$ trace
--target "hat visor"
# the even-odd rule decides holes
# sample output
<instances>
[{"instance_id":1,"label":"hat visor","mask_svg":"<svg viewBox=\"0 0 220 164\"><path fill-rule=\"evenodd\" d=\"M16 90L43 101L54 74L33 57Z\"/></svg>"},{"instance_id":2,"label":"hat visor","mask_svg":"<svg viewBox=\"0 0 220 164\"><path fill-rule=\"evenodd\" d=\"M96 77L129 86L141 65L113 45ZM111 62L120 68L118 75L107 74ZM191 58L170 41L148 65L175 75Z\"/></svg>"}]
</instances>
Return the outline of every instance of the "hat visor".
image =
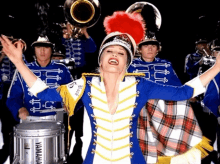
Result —
<instances>
[{"instance_id":1,"label":"hat visor","mask_svg":"<svg viewBox=\"0 0 220 164\"><path fill-rule=\"evenodd\" d=\"M207 43L209 42L206 40L203 40L195 42L196 44Z\"/></svg>"},{"instance_id":2,"label":"hat visor","mask_svg":"<svg viewBox=\"0 0 220 164\"><path fill-rule=\"evenodd\" d=\"M212 51L220 51L220 47L215 47L217 48L213 48Z\"/></svg>"},{"instance_id":3,"label":"hat visor","mask_svg":"<svg viewBox=\"0 0 220 164\"><path fill-rule=\"evenodd\" d=\"M159 46L160 45L158 41L146 41L144 42L145 41L142 42L137 46L141 47L143 45L147 45L152 44L150 45L155 45Z\"/></svg>"},{"instance_id":4,"label":"hat visor","mask_svg":"<svg viewBox=\"0 0 220 164\"><path fill-rule=\"evenodd\" d=\"M39 46L40 47L53 47L53 44L52 43L40 42L36 42L31 45L33 47Z\"/></svg>"}]
</instances>

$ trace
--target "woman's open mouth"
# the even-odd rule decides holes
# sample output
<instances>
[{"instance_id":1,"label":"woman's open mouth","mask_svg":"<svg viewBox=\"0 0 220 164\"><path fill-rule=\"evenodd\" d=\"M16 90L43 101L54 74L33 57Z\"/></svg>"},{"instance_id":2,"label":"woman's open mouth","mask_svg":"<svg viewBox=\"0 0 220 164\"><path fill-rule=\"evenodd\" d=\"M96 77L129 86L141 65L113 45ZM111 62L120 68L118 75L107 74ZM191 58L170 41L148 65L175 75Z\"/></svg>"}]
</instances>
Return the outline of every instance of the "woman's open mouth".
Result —
<instances>
[{"instance_id":1,"label":"woman's open mouth","mask_svg":"<svg viewBox=\"0 0 220 164\"><path fill-rule=\"evenodd\" d=\"M115 58L110 58L108 62L109 64L114 65L118 65L119 63L117 59Z\"/></svg>"}]
</instances>

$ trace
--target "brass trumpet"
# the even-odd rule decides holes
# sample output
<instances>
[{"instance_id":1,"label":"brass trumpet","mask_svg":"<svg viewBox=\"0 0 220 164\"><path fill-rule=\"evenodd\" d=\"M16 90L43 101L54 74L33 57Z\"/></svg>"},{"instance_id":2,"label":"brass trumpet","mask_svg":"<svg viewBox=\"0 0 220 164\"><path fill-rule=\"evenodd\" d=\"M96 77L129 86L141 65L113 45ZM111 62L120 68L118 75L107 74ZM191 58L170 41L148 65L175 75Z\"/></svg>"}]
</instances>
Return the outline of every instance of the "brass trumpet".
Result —
<instances>
[{"instance_id":1,"label":"brass trumpet","mask_svg":"<svg viewBox=\"0 0 220 164\"><path fill-rule=\"evenodd\" d=\"M81 35L81 28L88 28L94 25L98 20L101 14L101 9L100 4L98 0L66 0L64 4L64 13L65 17L67 20L71 25L72 34L71 35L72 37L77 38Z\"/></svg>"}]
</instances>

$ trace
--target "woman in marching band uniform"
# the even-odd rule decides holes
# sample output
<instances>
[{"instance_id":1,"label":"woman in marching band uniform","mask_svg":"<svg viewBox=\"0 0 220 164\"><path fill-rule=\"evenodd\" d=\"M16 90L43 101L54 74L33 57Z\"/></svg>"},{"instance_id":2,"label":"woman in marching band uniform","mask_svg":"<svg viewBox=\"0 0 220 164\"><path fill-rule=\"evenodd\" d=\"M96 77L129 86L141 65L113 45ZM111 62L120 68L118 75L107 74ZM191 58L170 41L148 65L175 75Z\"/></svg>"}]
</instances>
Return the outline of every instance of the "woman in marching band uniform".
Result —
<instances>
[{"instance_id":1,"label":"woman in marching band uniform","mask_svg":"<svg viewBox=\"0 0 220 164\"><path fill-rule=\"evenodd\" d=\"M91 163L98 164L103 163L108 164L112 163L141 164L147 163L142 154L137 138L137 119L142 108L146 103L148 99L183 100L188 99L205 91L205 87L208 83L220 70L220 58L218 55L216 63L212 68L202 75L180 87L176 87L157 84L151 81L145 80L142 74L125 73L131 62L136 48L136 43L140 42L144 35L144 28L141 21L129 14L122 12L116 12L111 16L106 18L104 24L108 34L104 39L101 45L99 53L99 58L100 74L84 74L82 78L62 86L57 89L51 89L43 82L34 75L24 64L21 57L21 47L15 48L5 36L2 36L0 40L3 46L3 50L15 65L27 83L30 88L29 90L36 96L41 99L48 100L63 101L68 109L70 116L74 114L74 108L78 100L82 99L86 109L91 125L91 131L87 131L90 139L88 145L84 144L87 149L86 154L84 154L84 163ZM189 157L189 159L200 161L200 156L201 152L205 153L203 148L211 150L206 139L195 141L195 147L188 153L172 158L163 158L168 159L166 163L175 162L178 157Z\"/></svg>"}]
</instances>

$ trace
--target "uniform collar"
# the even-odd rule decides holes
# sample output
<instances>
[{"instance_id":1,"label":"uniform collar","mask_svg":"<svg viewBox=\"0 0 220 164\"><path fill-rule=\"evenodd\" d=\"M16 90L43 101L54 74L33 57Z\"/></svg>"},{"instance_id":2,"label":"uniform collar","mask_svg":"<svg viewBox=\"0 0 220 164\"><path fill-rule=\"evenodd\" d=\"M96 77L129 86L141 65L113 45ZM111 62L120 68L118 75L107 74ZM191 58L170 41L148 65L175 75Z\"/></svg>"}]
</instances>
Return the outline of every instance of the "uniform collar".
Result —
<instances>
[{"instance_id":1,"label":"uniform collar","mask_svg":"<svg viewBox=\"0 0 220 164\"><path fill-rule=\"evenodd\" d=\"M36 61L38 60L35 60L35 64L38 66L44 68ZM53 61L50 60L50 61L45 67L49 66Z\"/></svg>"}]
</instances>

